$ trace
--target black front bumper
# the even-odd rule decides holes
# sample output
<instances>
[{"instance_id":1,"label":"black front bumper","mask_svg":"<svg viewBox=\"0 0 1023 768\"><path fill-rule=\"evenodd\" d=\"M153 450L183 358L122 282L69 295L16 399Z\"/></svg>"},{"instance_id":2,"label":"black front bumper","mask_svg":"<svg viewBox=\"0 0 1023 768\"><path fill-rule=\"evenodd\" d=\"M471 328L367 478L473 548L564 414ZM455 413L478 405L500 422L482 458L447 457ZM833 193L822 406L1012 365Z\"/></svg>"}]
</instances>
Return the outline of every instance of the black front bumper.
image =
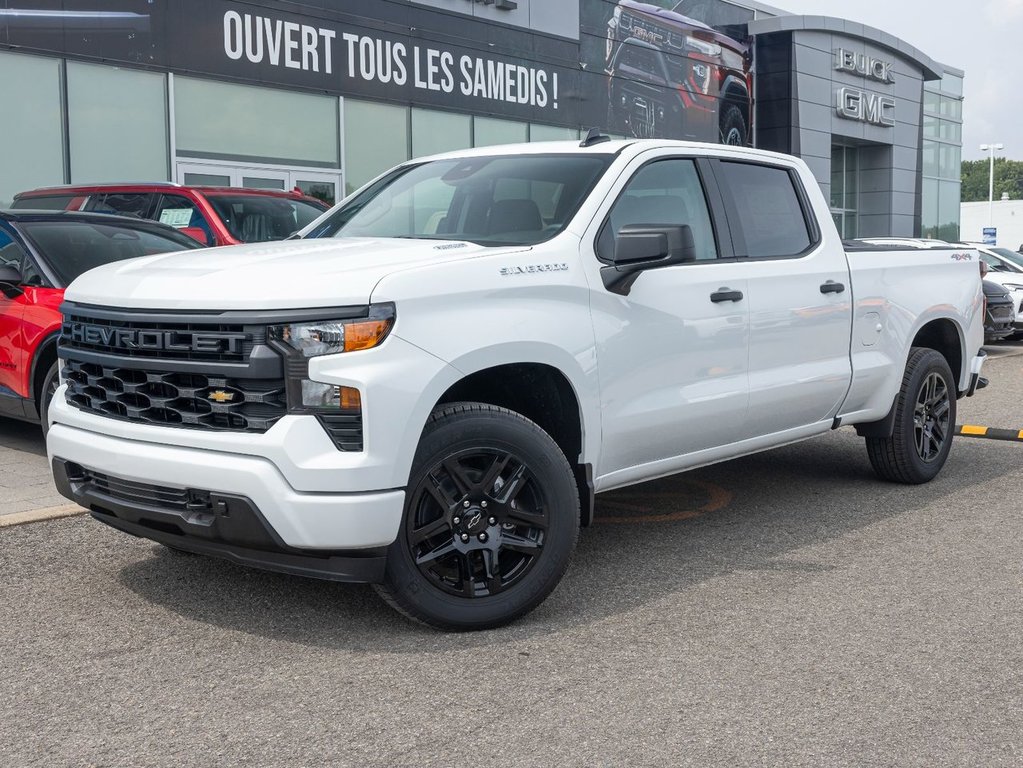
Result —
<instances>
[{"instance_id":1,"label":"black front bumper","mask_svg":"<svg viewBox=\"0 0 1023 768\"><path fill-rule=\"evenodd\" d=\"M386 561L385 549L347 551L299 549L287 546L270 526L253 502L246 497L194 489L181 489L145 484L96 472L56 457L52 466L57 489L61 494L90 510L94 518L127 533L185 551L222 558L250 567L333 581L371 583L382 582Z\"/></svg>"}]
</instances>

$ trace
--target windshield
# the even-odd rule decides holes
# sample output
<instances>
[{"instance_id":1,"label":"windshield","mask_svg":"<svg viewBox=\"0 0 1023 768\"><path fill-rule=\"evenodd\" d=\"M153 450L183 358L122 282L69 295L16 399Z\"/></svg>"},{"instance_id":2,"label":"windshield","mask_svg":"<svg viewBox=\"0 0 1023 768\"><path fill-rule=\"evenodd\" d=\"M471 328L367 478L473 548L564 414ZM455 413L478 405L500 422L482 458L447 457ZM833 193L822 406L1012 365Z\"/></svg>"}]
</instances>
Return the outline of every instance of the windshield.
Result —
<instances>
[{"instance_id":1,"label":"windshield","mask_svg":"<svg viewBox=\"0 0 1023 768\"><path fill-rule=\"evenodd\" d=\"M160 253L179 251L201 247L197 242L186 236L172 231L166 232L120 224L106 224L69 220L65 221L25 221L18 225L25 237L30 240L63 285L67 285L86 271L112 262Z\"/></svg>"},{"instance_id":2,"label":"windshield","mask_svg":"<svg viewBox=\"0 0 1023 768\"><path fill-rule=\"evenodd\" d=\"M254 195L218 195L208 194L207 198L230 233L237 240L248 243L282 240L298 230L303 228L323 214L326 209L317 206L307 201Z\"/></svg>"},{"instance_id":3,"label":"windshield","mask_svg":"<svg viewBox=\"0 0 1023 768\"><path fill-rule=\"evenodd\" d=\"M1023 268L1023 254L1003 247L993 247L989 249L996 254L1016 265Z\"/></svg>"},{"instance_id":4,"label":"windshield","mask_svg":"<svg viewBox=\"0 0 1023 768\"><path fill-rule=\"evenodd\" d=\"M527 245L545 241L562 231L612 159L613 155L559 155L544 154L475 157L441 160L400 168L349 200L305 237L384 237L465 240L484 245Z\"/></svg>"}]
</instances>

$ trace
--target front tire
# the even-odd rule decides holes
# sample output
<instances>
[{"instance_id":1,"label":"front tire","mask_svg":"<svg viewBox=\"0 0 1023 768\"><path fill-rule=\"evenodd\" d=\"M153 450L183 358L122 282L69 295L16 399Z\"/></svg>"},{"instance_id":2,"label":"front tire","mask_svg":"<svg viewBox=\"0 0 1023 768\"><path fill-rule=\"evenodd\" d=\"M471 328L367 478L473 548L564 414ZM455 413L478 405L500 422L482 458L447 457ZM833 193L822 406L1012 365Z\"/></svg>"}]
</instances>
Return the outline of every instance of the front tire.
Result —
<instances>
[{"instance_id":1,"label":"front tire","mask_svg":"<svg viewBox=\"0 0 1023 768\"><path fill-rule=\"evenodd\" d=\"M417 450L409 480L402 529L389 550L385 581L376 587L386 601L408 617L441 629L463 631L493 628L514 621L540 604L562 579L578 536L580 503L573 472L557 443L535 423L507 409L480 403L457 403L440 407L430 417Z\"/></svg>"},{"instance_id":2,"label":"front tire","mask_svg":"<svg viewBox=\"0 0 1023 768\"><path fill-rule=\"evenodd\" d=\"M59 363L55 362L48 369L41 386L37 408L40 416L42 433L45 439L49 429L48 418L48 413L50 404L55 393L59 386Z\"/></svg>"},{"instance_id":3,"label":"front tire","mask_svg":"<svg viewBox=\"0 0 1023 768\"><path fill-rule=\"evenodd\" d=\"M956 383L947 361L939 352L926 348L912 348L895 405L895 421L892 435L886 438L866 437L868 456L875 473L883 479L906 484L920 484L932 480L943 467L951 448L956 416Z\"/></svg>"}]
</instances>

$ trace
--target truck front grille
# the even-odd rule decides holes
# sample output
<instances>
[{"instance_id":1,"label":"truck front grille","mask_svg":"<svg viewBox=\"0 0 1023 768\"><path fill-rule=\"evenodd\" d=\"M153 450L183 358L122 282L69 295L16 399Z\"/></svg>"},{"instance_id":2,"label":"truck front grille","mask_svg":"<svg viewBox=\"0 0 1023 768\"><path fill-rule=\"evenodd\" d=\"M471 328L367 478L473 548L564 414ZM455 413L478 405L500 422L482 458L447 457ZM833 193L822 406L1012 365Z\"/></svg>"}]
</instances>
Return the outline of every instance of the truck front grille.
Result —
<instances>
[{"instance_id":1,"label":"truck front grille","mask_svg":"<svg viewBox=\"0 0 1023 768\"><path fill-rule=\"evenodd\" d=\"M216 431L265 432L288 412L284 357L267 342L267 326L274 318L250 312L188 312L124 310L65 302L61 308L65 318L58 348L68 405L89 413L129 422Z\"/></svg>"},{"instance_id":2,"label":"truck front grille","mask_svg":"<svg viewBox=\"0 0 1023 768\"><path fill-rule=\"evenodd\" d=\"M264 432L287 412L284 379L248 379L145 368L125 368L68 359L63 369L63 376L68 385L66 398L68 403L84 411L127 421L214 430Z\"/></svg>"}]
</instances>

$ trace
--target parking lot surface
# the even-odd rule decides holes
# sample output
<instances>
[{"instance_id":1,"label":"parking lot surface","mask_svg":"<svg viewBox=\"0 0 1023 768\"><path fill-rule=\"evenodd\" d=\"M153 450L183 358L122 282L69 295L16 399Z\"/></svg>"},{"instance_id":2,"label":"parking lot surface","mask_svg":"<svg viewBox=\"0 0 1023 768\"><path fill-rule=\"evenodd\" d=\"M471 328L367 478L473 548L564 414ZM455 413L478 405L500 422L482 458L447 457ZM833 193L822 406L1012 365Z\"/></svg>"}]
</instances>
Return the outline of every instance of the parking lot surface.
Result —
<instances>
[{"instance_id":1,"label":"parking lot surface","mask_svg":"<svg viewBox=\"0 0 1023 768\"><path fill-rule=\"evenodd\" d=\"M567 577L544 606L509 628L468 635L438 633L407 622L377 599L371 587L326 583L247 570L225 562L181 555L113 531L85 516L0 528L0 640L4 671L0 678L0 766L335 766L946 765L1019 766L1023 761L1023 517L1020 513L1022 443L958 438L944 472L928 486L906 487L875 481L861 440L845 428L818 439L598 497L598 522L584 531ZM960 404L959 422L1023 430L1023 358L1005 344L985 367L993 385ZM25 427L0 422L0 446L38 456L42 444ZM2 463L3 493L20 487Z\"/></svg>"}]
</instances>

